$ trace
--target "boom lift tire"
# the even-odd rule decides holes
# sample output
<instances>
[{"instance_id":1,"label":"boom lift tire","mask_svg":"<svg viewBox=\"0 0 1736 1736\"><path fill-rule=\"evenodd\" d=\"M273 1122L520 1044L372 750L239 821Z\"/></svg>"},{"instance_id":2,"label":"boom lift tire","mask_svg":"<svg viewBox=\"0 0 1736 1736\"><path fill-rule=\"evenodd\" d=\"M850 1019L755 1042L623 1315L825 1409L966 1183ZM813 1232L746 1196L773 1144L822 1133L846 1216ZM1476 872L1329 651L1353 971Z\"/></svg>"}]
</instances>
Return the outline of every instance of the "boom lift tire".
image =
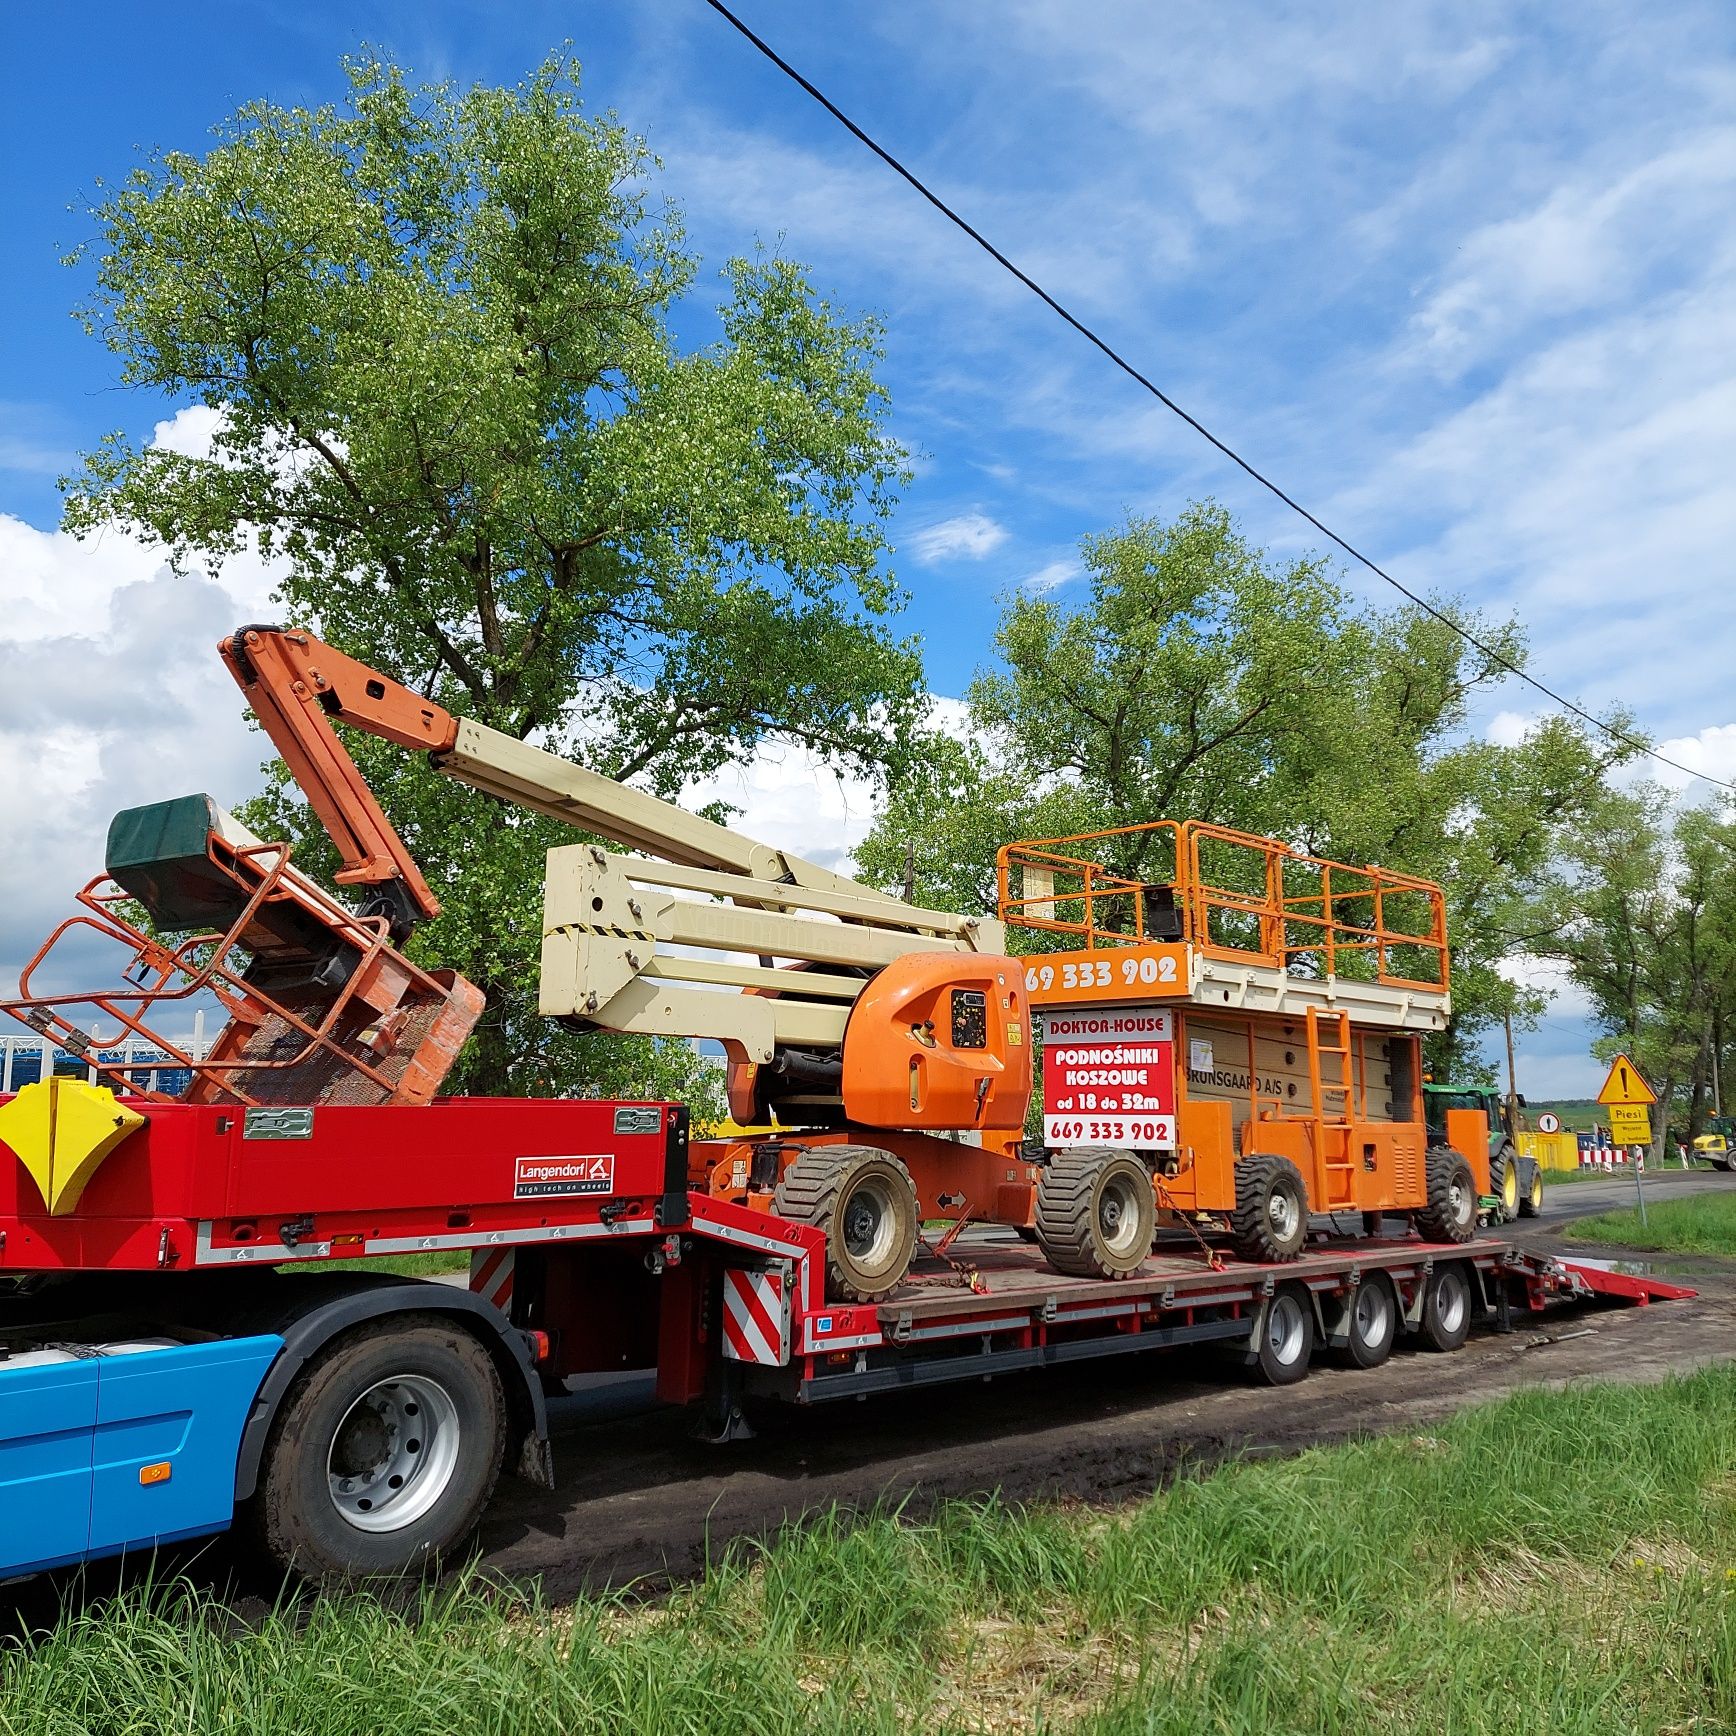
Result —
<instances>
[{"instance_id":1,"label":"boom lift tire","mask_svg":"<svg viewBox=\"0 0 1736 1736\"><path fill-rule=\"evenodd\" d=\"M1277 1386L1293 1384L1307 1377L1315 1341L1314 1307L1309 1293L1299 1284L1289 1283L1278 1288L1262 1307L1256 1319L1253 1337L1253 1367L1262 1383Z\"/></svg>"},{"instance_id":2,"label":"boom lift tire","mask_svg":"<svg viewBox=\"0 0 1736 1736\"><path fill-rule=\"evenodd\" d=\"M1399 1314L1396 1296L1391 1280L1381 1271L1366 1273L1347 1302L1347 1342L1339 1356L1347 1365L1362 1369L1373 1369L1383 1364L1391 1354L1397 1337Z\"/></svg>"},{"instance_id":3,"label":"boom lift tire","mask_svg":"<svg viewBox=\"0 0 1736 1736\"><path fill-rule=\"evenodd\" d=\"M1519 1203L1518 1216L1528 1218L1535 1218L1542 1215L1544 1194L1544 1189L1541 1164L1534 1166L1529 1183Z\"/></svg>"},{"instance_id":4,"label":"boom lift tire","mask_svg":"<svg viewBox=\"0 0 1736 1736\"><path fill-rule=\"evenodd\" d=\"M1055 1151L1039 1180L1036 1207L1036 1239L1048 1261L1057 1271L1073 1276L1119 1278L1134 1273L1150 1254L1155 1234L1155 1195L1150 1170L1129 1152L1110 1148L1083 1147Z\"/></svg>"},{"instance_id":5,"label":"boom lift tire","mask_svg":"<svg viewBox=\"0 0 1736 1736\"><path fill-rule=\"evenodd\" d=\"M1459 1262L1450 1262L1437 1268L1429 1279L1419 1329L1425 1348L1442 1352L1456 1350L1464 1343L1468 1335L1472 1314L1471 1289L1464 1270Z\"/></svg>"},{"instance_id":6,"label":"boom lift tire","mask_svg":"<svg viewBox=\"0 0 1736 1736\"><path fill-rule=\"evenodd\" d=\"M1413 1222L1419 1234L1431 1241L1462 1243L1470 1241L1477 1230L1478 1194L1470 1164L1457 1150L1445 1145L1430 1146L1425 1155L1426 1206L1414 1213Z\"/></svg>"},{"instance_id":7,"label":"boom lift tire","mask_svg":"<svg viewBox=\"0 0 1736 1736\"><path fill-rule=\"evenodd\" d=\"M1234 1247L1242 1258L1265 1263L1291 1261L1299 1255L1306 1239L1308 1215L1307 1189L1300 1171L1289 1159L1270 1154L1249 1154L1235 1165L1235 1203L1231 1218Z\"/></svg>"},{"instance_id":8,"label":"boom lift tire","mask_svg":"<svg viewBox=\"0 0 1736 1736\"><path fill-rule=\"evenodd\" d=\"M918 1199L910 1173L902 1161L878 1147L836 1144L809 1148L784 1171L775 1193L774 1209L779 1216L823 1230L826 1237L827 1295L835 1300L869 1302L889 1293L903 1281L914 1257L919 1227Z\"/></svg>"},{"instance_id":9,"label":"boom lift tire","mask_svg":"<svg viewBox=\"0 0 1736 1736\"><path fill-rule=\"evenodd\" d=\"M1499 1203L1491 1216L1491 1222L1502 1224L1513 1222L1520 1214L1521 1208L1518 1167L1515 1155L1510 1146L1502 1146L1491 1158L1491 1192Z\"/></svg>"},{"instance_id":10,"label":"boom lift tire","mask_svg":"<svg viewBox=\"0 0 1736 1736\"><path fill-rule=\"evenodd\" d=\"M246 1516L256 1543L277 1566L311 1580L326 1582L417 1573L435 1566L470 1536L493 1492L502 1464L507 1427L501 1381L488 1350L463 1327L432 1316L397 1316L344 1333L321 1351L286 1393L264 1450L256 1492Z\"/></svg>"}]
</instances>

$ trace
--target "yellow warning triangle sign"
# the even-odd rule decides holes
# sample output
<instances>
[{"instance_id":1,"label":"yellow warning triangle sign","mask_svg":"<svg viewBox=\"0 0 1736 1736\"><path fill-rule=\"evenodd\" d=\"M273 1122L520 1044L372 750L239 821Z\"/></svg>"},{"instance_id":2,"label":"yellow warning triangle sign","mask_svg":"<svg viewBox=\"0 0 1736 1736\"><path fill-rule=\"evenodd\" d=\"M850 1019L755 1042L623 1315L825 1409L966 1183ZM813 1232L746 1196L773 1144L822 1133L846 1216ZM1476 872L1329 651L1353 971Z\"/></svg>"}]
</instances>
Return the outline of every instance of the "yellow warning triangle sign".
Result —
<instances>
[{"instance_id":1,"label":"yellow warning triangle sign","mask_svg":"<svg viewBox=\"0 0 1736 1736\"><path fill-rule=\"evenodd\" d=\"M1656 1095L1625 1054L1617 1054L1604 1084L1597 1095L1596 1102L1602 1105L1651 1105L1657 1102Z\"/></svg>"}]
</instances>

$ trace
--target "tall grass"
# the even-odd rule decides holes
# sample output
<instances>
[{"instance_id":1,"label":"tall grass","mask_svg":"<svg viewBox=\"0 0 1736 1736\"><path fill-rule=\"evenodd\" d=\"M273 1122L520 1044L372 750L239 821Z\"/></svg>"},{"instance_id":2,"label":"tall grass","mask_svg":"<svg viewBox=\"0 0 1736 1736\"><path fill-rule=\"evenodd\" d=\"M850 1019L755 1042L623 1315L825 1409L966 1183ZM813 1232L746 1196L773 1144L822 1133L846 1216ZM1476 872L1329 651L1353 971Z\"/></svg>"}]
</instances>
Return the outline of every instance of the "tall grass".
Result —
<instances>
[{"instance_id":1,"label":"tall grass","mask_svg":"<svg viewBox=\"0 0 1736 1736\"><path fill-rule=\"evenodd\" d=\"M1646 1223L1642 1226L1637 1207L1612 1211L1574 1222L1565 1232L1570 1238L1646 1251L1736 1257L1736 1192L1718 1192L1646 1203Z\"/></svg>"},{"instance_id":2,"label":"tall grass","mask_svg":"<svg viewBox=\"0 0 1736 1736\"><path fill-rule=\"evenodd\" d=\"M1656 1387L1526 1393L1416 1434L1219 1470L1120 1511L953 1503L920 1520L886 1509L856 1520L838 1513L722 1554L701 1580L652 1605L595 1597L561 1610L463 1578L399 1610L366 1596L317 1602L302 1619L287 1609L246 1632L191 1588L136 1593L74 1615L0 1661L0 1729L23 1736L80 1732L396 1733L1093 1731L1596 1731L1736 1728L1736 1372L1718 1369Z\"/></svg>"}]
</instances>

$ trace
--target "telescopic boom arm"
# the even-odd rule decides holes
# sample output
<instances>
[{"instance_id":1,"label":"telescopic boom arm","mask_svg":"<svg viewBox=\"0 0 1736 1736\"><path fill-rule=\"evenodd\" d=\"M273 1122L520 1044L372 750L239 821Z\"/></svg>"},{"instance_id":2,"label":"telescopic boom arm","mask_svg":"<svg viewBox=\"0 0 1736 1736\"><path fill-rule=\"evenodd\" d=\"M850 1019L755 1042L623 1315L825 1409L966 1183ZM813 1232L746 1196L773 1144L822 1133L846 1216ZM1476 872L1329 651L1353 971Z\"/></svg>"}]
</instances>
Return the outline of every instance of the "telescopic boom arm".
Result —
<instances>
[{"instance_id":1,"label":"telescopic boom arm","mask_svg":"<svg viewBox=\"0 0 1736 1736\"><path fill-rule=\"evenodd\" d=\"M641 855L621 856L584 843L548 852L540 1004L545 1015L649 1034L718 1039L740 1061L768 1062L782 1045L834 1049L867 976L911 952L1002 953L1003 929L996 921L916 908L786 851L781 851L442 708L300 630L249 626L222 643L221 652L250 704L343 855L340 882L371 887L400 910L406 926L437 914L438 902L332 728L334 719L411 749L425 749L440 772L503 801L555 818ZM759 991L720 996L718 987Z\"/></svg>"}]
</instances>

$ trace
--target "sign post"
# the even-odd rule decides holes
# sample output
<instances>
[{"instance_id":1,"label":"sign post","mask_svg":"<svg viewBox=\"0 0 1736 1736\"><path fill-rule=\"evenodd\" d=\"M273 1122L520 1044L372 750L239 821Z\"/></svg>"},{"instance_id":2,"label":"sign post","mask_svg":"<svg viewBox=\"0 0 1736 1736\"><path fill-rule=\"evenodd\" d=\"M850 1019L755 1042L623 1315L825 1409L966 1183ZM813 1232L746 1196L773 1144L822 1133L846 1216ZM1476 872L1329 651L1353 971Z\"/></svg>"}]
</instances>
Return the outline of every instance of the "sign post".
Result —
<instances>
[{"instance_id":1,"label":"sign post","mask_svg":"<svg viewBox=\"0 0 1736 1736\"><path fill-rule=\"evenodd\" d=\"M1656 1095L1625 1054L1618 1054L1611 1065L1610 1072L1595 1101L1607 1109L1612 1142L1618 1145L1634 1144L1649 1148L1652 1138L1648 1109L1658 1101ZM1643 1162L1633 1166L1639 1215L1642 1226L1647 1222L1642 1183Z\"/></svg>"}]
</instances>

